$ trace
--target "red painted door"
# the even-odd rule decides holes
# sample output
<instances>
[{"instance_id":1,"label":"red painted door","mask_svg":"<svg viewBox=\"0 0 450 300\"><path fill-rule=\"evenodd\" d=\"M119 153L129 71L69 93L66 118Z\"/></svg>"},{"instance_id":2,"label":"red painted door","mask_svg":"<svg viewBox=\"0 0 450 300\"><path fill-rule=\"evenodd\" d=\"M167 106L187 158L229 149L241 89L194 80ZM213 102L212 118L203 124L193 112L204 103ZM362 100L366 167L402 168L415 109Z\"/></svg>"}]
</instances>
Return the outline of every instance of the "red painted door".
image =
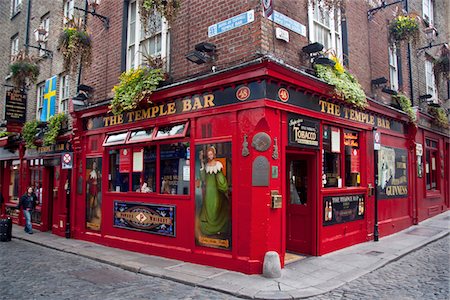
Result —
<instances>
[{"instance_id":1,"label":"red painted door","mask_svg":"<svg viewBox=\"0 0 450 300\"><path fill-rule=\"evenodd\" d=\"M286 227L287 235L286 248L288 252L292 252L306 254L315 254L316 233L314 232L313 219L316 183L316 158L315 154L296 154L287 156L287 193L287 222Z\"/></svg>"}]
</instances>

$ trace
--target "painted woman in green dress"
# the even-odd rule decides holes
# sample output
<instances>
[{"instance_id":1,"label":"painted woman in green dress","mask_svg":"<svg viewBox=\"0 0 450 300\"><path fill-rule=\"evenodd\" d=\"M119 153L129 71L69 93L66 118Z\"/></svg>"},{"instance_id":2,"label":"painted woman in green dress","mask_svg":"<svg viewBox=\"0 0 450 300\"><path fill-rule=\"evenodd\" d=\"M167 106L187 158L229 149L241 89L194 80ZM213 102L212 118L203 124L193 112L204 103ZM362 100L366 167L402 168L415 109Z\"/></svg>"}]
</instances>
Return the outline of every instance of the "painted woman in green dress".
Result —
<instances>
[{"instance_id":1,"label":"painted woman in green dress","mask_svg":"<svg viewBox=\"0 0 450 300\"><path fill-rule=\"evenodd\" d=\"M213 235L220 235L229 233L230 227L230 205L228 197L228 184L226 178L223 173L223 166L221 162L216 160L216 151L214 147L209 147L207 150L207 162L206 167L203 160L203 151L200 151L199 158L201 164L200 173L201 178L205 185L205 190L199 217L200 221L200 229L202 234L210 236Z\"/></svg>"}]
</instances>

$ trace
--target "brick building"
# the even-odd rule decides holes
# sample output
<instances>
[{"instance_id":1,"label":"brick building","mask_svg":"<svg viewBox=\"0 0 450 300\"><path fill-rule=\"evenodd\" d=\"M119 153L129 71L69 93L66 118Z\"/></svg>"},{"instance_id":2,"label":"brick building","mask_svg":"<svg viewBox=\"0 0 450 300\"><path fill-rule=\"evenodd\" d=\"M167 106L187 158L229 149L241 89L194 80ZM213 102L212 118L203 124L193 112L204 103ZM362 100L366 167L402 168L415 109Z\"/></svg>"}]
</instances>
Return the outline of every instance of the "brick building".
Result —
<instances>
[{"instance_id":1,"label":"brick building","mask_svg":"<svg viewBox=\"0 0 450 300\"><path fill-rule=\"evenodd\" d=\"M419 95L428 94L423 77L422 59L437 57L438 44L448 42L448 4L438 1L347 1L347 5L332 10L303 1L165 1L166 5L179 4L178 12L171 22L155 17L150 20L150 31L142 30L140 1L104 1L85 19L92 41L92 65L81 68L80 81L87 93L71 90L73 131L70 141L73 151L71 172L60 170L60 165L44 165L43 171L48 180L48 187L68 191L67 206L56 208L55 202L63 196L48 193L45 207L54 207L45 227L62 236L67 231L72 237L136 251L170 257L251 273L261 273L265 252L277 251L284 266L286 253L318 255L399 231L449 208L449 130L435 126L425 103L419 102ZM147 57L160 57L167 79L133 110L114 115L109 107L121 73L149 63ZM329 54L335 54L343 65L356 77L364 91L368 106L364 109L349 101L316 75L315 64L330 63ZM401 9L419 14L420 35L417 44L403 42L395 47L389 43L389 23ZM423 110L417 112L419 127L414 125L392 96L401 91ZM424 43L425 15L432 15L438 35L432 44ZM436 96L442 106L448 105L448 84L439 84ZM60 171L63 179L50 183L50 178ZM318 42L325 50L309 51ZM108 18L110 26L104 26L104 17ZM422 45L431 47L418 51Z\"/></svg>"}]
</instances>

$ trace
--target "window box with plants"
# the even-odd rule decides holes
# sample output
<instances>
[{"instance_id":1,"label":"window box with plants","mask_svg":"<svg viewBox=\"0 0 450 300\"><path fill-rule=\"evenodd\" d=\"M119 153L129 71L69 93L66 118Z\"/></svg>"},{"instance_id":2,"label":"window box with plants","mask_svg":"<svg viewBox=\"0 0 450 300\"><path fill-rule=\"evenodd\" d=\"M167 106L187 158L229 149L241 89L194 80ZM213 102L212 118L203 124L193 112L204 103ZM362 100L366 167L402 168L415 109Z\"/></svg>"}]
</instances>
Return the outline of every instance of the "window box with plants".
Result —
<instances>
[{"instance_id":1,"label":"window box with plants","mask_svg":"<svg viewBox=\"0 0 450 300\"><path fill-rule=\"evenodd\" d=\"M316 76L334 87L334 91L337 96L342 99L346 102L357 108L365 109L368 105L365 93L361 86L355 77L347 71L336 57L332 55L332 60L335 62L334 66L318 64L313 64L316 72Z\"/></svg>"},{"instance_id":2,"label":"window box with plants","mask_svg":"<svg viewBox=\"0 0 450 300\"><path fill-rule=\"evenodd\" d=\"M433 123L437 126L441 128L447 129L450 128L448 117L445 111L442 107L435 107L429 106L428 108L428 112L433 118Z\"/></svg>"},{"instance_id":3,"label":"window box with plants","mask_svg":"<svg viewBox=\"0 0 450 300\"><path fill-rule=\"evenodd\" d=\"M401 110L405 112L408 116L409 120L412 124L416 125L417 122L416 113L412 107L412 104L410 98L405 95L401 93L392 96L392 97L399 105Z\"/></svg>"},{"instance_id":4,"label":"window box with plants","mask_svg":"<svg viewBox=\"0 0 450 300\"><path fill-rule=\"evenodd\" d=\"M36 82L39 75L40 70L34 58L30 56L25 54L24 52L20 52L19 54L14 57L13 61L9 67L11 75L12 80L15 86L20 89L28 87L32 84Z\"/></svg>"},{"instance_id":5,"label":"window box with plants","mask_svg":"<svg viewBox=\"0 0 450 300\"><path fill-rule=\"evenodd\" d=\"M43 145L45 146L49 146L55 144L58 136L62 133L64 128L64 124L67 124L68 119L66 114L62 113L53 116L49 118L45 132L43 138Z\"/></svg>"},{"instance_id":6,"label":"window box with plants","mask_svg":"<svg viewBox=\"0 0 450 300\"><path fill-rule=\"evenodd\" d=\"M165 78L162 69L157 69L141 66L139 67L128 71L121 74L119 84L113 87L114 96L109 107L114 114L119 114L123 112L136 109L140 103L156 89Z\"/></svg>"},{"instance_id":7,"label":"window box with plants","mask_svg":"<svg viewBox=\"0 0 450 300\"><path fill-rule=\"evenodd\" d=\"M35 143L37 134L42 123L40 121L35 120L26 122L22 128L22 136L25 143L25 147L28 149L36 149L37 147Z\"/></svg>"}]
</instances>

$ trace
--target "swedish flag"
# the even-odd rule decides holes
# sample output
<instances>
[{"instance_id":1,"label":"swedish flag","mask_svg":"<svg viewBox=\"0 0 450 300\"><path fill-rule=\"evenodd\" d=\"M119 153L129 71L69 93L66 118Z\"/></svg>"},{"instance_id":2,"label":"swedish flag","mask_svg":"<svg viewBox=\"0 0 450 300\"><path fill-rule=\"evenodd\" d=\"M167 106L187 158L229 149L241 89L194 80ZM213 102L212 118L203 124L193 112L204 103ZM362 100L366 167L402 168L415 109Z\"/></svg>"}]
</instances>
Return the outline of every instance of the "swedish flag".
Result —
<instances>
[{"instance_id":1,"label":"swedish flag","mask_svg":"<svg viewBox=\"0 0 450 300\"><path fill-rule=\"evenodd\" d=\"M47 79L45 83L43 107L41 115L40 120L44 122L48 121L51 116L55 115L56 111L56 98L57 80L57 76L54 76L49 79Z\"/></svg>"}]
</instances>

